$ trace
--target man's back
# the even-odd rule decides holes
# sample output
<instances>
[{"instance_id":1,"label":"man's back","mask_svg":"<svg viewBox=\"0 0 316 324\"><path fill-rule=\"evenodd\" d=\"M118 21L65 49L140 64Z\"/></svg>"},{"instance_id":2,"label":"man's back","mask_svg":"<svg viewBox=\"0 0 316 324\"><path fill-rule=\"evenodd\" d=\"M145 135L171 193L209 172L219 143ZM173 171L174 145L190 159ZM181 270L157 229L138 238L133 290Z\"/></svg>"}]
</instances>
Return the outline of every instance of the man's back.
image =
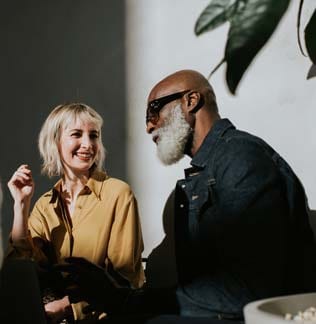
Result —
<instances>
[{"instance_id":1,"label":"man's back","mask_svg":"<svg viewBox=\"0 0 316 324\"><path fill-rule=\"evenodd\" d=\"M242 308L247 302L261 298L316 289L315 280L308 285L304 281L307 274L296 260L305 252L315 255L316 250L308 220L304 190L297 178L285 161L270 147L262 140L247 133L236 130L228 120L218 120L191 161L192 168L186 171L186 179L178 181L176 193L176 225L177 259L180 282L178 292L179 300L188 316L200 312L207 314L214 313L223 317L237 317L242 315ZM308 269L316 269L314 265Z\"/></svg>"}]
</instances>

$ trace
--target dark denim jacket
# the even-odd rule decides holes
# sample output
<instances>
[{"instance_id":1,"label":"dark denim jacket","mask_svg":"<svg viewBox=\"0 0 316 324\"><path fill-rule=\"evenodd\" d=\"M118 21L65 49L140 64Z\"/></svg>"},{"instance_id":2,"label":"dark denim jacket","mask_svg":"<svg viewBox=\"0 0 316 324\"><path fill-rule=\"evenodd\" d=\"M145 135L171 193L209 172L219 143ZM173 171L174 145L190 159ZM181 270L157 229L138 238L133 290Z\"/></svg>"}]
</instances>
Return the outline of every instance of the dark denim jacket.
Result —
<instances>
[{"instance_id":1,"label":"dark denim jacket","mask_svg":"<svg viewBox=\"0 0 316 324\"><path fill-rule=\"evenodd\" d=\"M228 119L221 119L214 125L191 162L192 168L185 170L185 179L177 181L175 200L175 221L176 255L179 280L177 295L182 315L193 316L211 316L223 318L235 318L242 317L242 309L245 304L256 299L292 293L315 290L316 270L314 264L308 268L303 263L311 258L316 259L316 250L311 229L308 221L307 206L303 187L287 163L269 146L262 139L236 129Z\"/></svg>"}]
</instances>

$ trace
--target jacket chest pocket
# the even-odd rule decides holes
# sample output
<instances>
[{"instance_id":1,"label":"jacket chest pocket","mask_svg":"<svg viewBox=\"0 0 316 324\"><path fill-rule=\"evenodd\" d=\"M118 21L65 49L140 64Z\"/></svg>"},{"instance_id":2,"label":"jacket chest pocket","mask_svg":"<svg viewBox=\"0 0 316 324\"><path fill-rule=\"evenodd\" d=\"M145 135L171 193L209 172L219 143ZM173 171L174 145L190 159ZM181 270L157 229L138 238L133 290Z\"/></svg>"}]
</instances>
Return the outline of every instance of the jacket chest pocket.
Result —
<instances>
[{"instance_id":1,"label":"jacket chest pocket","mask_svg":"<svg viewBox=\"0 0 316 324\"><path fill-rule=\"evenodd\" d=\"M215 179L205 177L205 179L192 179L191 185L191 189L188 193L190 215L191 214L195 215L197 219L200 219L206 210L214 205L215 201L214 186L216 182Z\"/></svg>"}]
</instances>

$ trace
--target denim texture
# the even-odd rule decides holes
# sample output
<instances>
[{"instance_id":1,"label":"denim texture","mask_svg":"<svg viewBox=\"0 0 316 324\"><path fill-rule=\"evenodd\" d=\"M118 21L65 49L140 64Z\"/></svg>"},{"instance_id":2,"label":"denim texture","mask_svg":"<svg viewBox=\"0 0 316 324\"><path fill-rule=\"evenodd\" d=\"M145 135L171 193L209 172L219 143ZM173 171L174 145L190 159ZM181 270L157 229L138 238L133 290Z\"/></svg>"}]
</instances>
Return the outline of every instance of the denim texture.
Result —
<instances>
[{"instance_id":1,"label":"denim texture","mask_svg":"<svg viewBox=\"0 0 316 324\"><path fill-rule=\"evenodd\" d=\"M191 168L185 170L185 178L177 182L175 193L175 234L177 267L179 279L177 295L181 315L190 316L208 316L218 318L237 319L243 317L243 306L253 300L286 294L311 291L316 290L316 266L312 259L316 260L316 249L312 231L308 219L308 209L304 190L299 180L284 159L260 138L236 129L228 119L220 119L215 123L191 162Z\"/></svg>"}]
</instances>

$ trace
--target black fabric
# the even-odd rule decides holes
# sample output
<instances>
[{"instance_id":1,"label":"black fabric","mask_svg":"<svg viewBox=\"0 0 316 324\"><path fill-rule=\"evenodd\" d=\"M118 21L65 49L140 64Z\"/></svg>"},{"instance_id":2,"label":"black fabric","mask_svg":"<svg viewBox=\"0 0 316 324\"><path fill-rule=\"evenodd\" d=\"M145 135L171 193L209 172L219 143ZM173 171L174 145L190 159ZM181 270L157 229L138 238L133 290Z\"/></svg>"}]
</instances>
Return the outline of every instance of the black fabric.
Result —
<instances>
[{"instance_id":1,"label":"black fabric","mask_svg":"<svg viewBox=\"0 0 316 324\"><path fill-rule=\"evenodd\" d=\"M31 323L42 324L47 324L42 301L40 287L37 274L37 268L35 262L23 259L17 260L6 260L1 270L0 281L0 323L25 324Z\"/></svg>"},{"instance_id":2,"label":"black fabric","mask_svg":"<svg viewBox=\"0 0 316 324\"><path fill-rule=\"evenodd\" d=\"M115 318L104 320L104 323L113 324L124 324L128 323L143 324L243 324L243 321L237 321L225 320L215 319L207 317L185 317L177 315L164 315L147 317L143 315L144 316L137 316L133 316L117 317Z\"/></svg>"},{"instance_id":3,"label":"black fabric","mask_svg":"<svg viewBox=\"0 0 316 324\"><path fill-rule=\"evenodd\" d=\"M232 324L243 323L245 322L237 321L221 320L202 317L185 317L173 315L162 315L164 316L159 316L151 319L144 323L149 324Z\"/></svg>"}]
</instances>

